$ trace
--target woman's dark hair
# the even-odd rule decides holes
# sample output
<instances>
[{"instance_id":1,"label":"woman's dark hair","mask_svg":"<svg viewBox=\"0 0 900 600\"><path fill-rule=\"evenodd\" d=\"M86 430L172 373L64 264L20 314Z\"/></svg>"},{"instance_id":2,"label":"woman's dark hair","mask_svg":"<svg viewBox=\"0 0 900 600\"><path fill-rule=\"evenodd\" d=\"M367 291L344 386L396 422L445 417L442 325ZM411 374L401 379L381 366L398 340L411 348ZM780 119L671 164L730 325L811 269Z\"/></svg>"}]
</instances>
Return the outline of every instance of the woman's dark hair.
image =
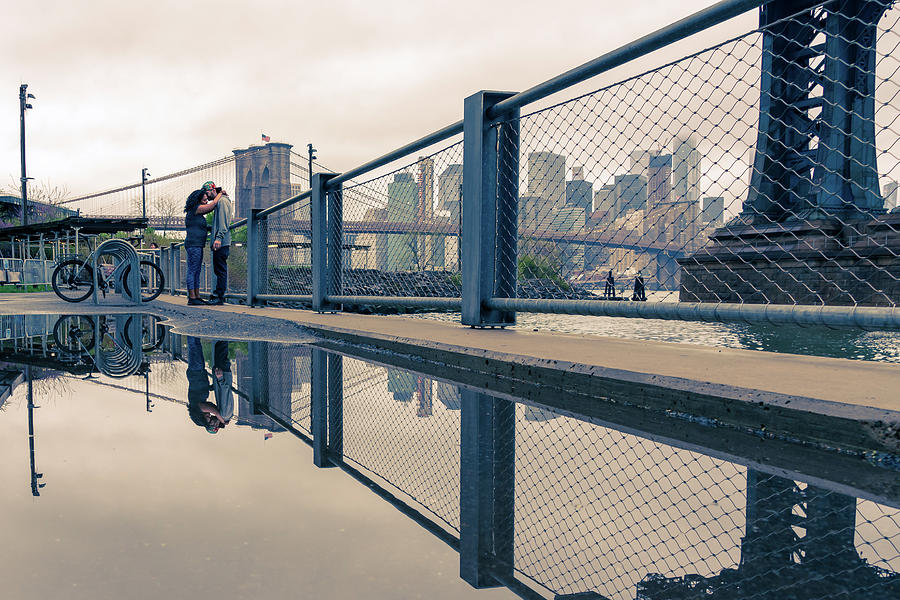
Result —
<instances>
[{"instance_id":1,"label":"woman's dark hair","mask_svg":"<svg viewBox=\"0 0 900 600\"><path fill-rule=\"evenodd\" d=\"M188 197L185 205L184 212L188 214L194 213L201 200L205 194L205 190L199 189L192 192Z\"/></svg>"}]
</instances>

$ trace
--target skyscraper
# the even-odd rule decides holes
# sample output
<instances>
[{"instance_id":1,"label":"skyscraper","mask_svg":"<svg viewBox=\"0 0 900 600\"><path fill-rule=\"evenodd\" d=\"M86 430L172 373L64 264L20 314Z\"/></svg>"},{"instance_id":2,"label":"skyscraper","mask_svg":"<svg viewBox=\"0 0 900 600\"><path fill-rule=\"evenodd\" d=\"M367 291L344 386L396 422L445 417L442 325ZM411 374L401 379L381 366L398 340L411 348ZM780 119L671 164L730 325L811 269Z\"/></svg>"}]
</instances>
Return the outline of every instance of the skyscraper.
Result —
<instances>
[{"instance_id":1,"label":"skyscraper","mask_svg":"<svg viewBox=\"0 0 900 600\"><path fill-rule=\"evenodd\" d=\"M701 165L700 155L695 137L689 136L682 138L677 137L674 141L673 170L675 200L681 202L697 203L700 198L700 171Z\"/></svg>"},{"instance_id":2,"label":"skyscraper","mask_svg":"<svg viewBox=\"0 0 900 600\"><path fill-rule=\"evenodd\" d=\"M586 216L592 210L592 202L593 186L592 182L584 181L583 167L577 166L573 168L573 176L572 180L566 182L566 205L573 207L577 207L583 210Z\"/></svg>"},{"instance_id":3,"label":"skyscraper","mask_svg":"<svg viewBox=\"0 0 900 600\"><path fill-rule=\"evenodd\" d=\"M379 260L378 268L382 270L395 271L407 271L418 267L416 235L412 234L379 234L376 243L378 247L377 255ZM386 220L390 222L413 223L417 220L417 187L410 173L406 172L395 173L394 181L388 184L388 200L386 210Z\"/></svg>"},{"instance_id":4,"label":"skyscraper","mask_svg":"<svg viewBox=\"0 0 900 600\"><path fill-rule=\"evenodd\" d=\"M610 212L615 211L616 206L615 185L604 185L594 194L593 203L593 211Z\"/></svg>"},{"instance_id":5,"label":"skyscraper","mask_svg":"<svg viewBox=\"0 0 900 600\"><path fill-rule=\"evenodd\" d=\"M459 223L459 218L461 209L463 176L463 166L460 164L449 164L440 174L438 178L438 198L437 209L444 211L449 211L451 223L455 225Z\"/></svg>"},{"instance_id":6,"label":"skyscraper","mask_svg":"<svg viewBox=\"0 0 900 600\"><path fill-rule=\"evenodd\" d=\"M450 164L438 175L438 188L437 209L449 213L449 228L455 230L461 226L460 222L462 201L463 168L462 164ZM459 269L459 236L446 236L443 243L436 242L434 250L436 256L439 251L444 251L444 260L442 265L437 259L434 266L452 270Z\"/></svg>"},{"instance_id":7,"label":"skyscraper","mask_svg":"<svg viewBox=\"0 0 900 600\"><path fill-rule=\"evenodd\" d=\"M419 221L429 221L433 219L434 201L434 159L426 157L420 157L417 166L416 180L417 190L417 217ZM429 235L419 235L417 241L417 251L420 258L420 268L431 269L435 268L434 243L433 237ZM443 264L443 256L441 256L441 267Z\"/></svg>"},{"instance_id":8,"label":"skyscraper","mask_svg":"<svg viewBox=\"0 0 900 600\"><path fill-rule=\"evenodd\" d=\"M700 220L704 226L708 225L714 227L719 227L723 224L724 218L724 197L704 197L702 200L702 210Z\"/></svg>"},{"instance_id":9,"label":"skyscraper","mask_svg":"<svg viewBox=\"0 0 900 600\"><path fill-rule=\"evenodd\" d=\"M678 210L679 215L678 224L680 231L678 238L682 247L686 248L696 240L699 227L699 202L701 193L700 186L701 159L696 140L692 135L685 137L676 137L674 141L673 169L674 189L674 198L676 202L683 203Z\"/></svg>"},{"instance_id":10,"label":"skyscraper","mask_svg":"<svg viewBox=\"0 0 900 600\"><path fill-rule=\"evenodd\" d=\"M615 175L615 189L614 193L616 200L615 213L622 214L629 211L645 209L647 202L647 181L644 176L635 174Z\"/></svg>"},{"instance_id":11,"label":"skyscraper","mask_svg":"<svg viewBox=\"0 0 900 600\"><path fill-rule=\"evenodd\" d=\"M662 154L660 155L651 155L649 159L647 171L648 183L648 208L654 208L663 203L670 202L671 190L672 162L672 156L668 154Z\"/></svg>"},{"instance_id":12,"label":"skyscraper","mask_svg":"<svg viewBox=\"0 0 900 600\"><path fill-rule=\"evenodd\" d=\"M540 213L564 206L566 201L565 182L566 169L564 156L550 152L542 151L528 154L528 196L538 196L544 199L547 208L541 208Z\"/></svg>"},{"instance_id":13,"label":"skyscraper","mask_svg":"<svg viewBox=\"0 0 900 600\"><path fill-rule=\"evenodd\" d=\"M888 212L896 208L897 208L898 192L898 182L894 181L888 181L883 188L884 207Z\"/></svg>"}]
</instances>

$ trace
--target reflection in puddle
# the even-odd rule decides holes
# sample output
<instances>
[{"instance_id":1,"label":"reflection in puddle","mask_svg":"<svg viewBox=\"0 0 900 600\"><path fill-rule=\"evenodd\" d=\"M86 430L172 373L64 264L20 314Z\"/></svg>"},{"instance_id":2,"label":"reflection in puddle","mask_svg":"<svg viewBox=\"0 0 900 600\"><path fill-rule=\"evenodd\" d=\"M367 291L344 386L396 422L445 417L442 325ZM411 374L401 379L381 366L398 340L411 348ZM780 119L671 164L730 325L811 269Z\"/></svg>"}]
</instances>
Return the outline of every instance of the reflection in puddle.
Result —
<instances>
[{"instance_id":1,"label":"reflection in puddle","mask_svg":"<svg viewBox=\"0 0 900 600\"><path fill-rule=\"evenodd\" d=\"M32 497L73 497L89 491L63 486L54 490L54 477L65 480L58 463L40 470L43 414L68 410L67 381L81 393L72 403L89 403L88 394L114 393L82 425L104 435L105 428L136 427L127 419L107 424L106 407L122 398L144 398L140 409L152 418L171 419L168 443L176 445L201 430L203 441L231 458L226 466L185 456L185 465L167 464L161 467L242 479L261 464L239 465L249 446L288 430L312 447L315 465L338 467L380 497L461 553L459 570L466 581L479 586L503 585L522 597L645 599L708 598L883 598L900 596L900 513L897 498L876 502L846 494L846 489L823 480L796 480L692 449L678 448L574 414L488 395L416 373L306 346L204 339L167 333L152 317L138 315L3 318L0 346L0 407L22 398L27 412ZM174 502L179 490L161 489L157 501ZM406 540L388 537L379 540L384 552ZM201 523L185 533L200 536L210 525ZM2 439L0 450L15 456L12 443ZM134 462L153 462L134 447ZM11 418L9 406L0 415L0 427ZM278 576L291 578L291 568L279 567ZM337 544L331 536L311 544ZM97 493L116 495L115 485ZM56 427L54 437L65 438L65 431ZM4 487L17 485L12 475ZM473 597L491 592L472 590Z\"/></svg>"}]
</instances>

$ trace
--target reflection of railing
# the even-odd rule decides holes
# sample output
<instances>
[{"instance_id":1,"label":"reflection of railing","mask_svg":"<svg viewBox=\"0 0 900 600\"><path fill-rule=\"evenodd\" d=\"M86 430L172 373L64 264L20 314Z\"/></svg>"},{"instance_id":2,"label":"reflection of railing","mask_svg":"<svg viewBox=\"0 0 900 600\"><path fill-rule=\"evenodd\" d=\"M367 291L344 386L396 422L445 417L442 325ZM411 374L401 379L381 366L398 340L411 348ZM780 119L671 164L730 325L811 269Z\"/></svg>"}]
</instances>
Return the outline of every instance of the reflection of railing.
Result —
<instances>
[{"instance_id":1,"label":"reflection of railing","mask_svg":"<svg viewBox=\"0 0 900 600\"><path fill-rule=\"evenodd\" d=\"M689 598L691 590L705 589L705 597L812 598L843 594L864 598L890 597L899 587L900 496L895 469L871 466L859 457L847 459L793 442L736 431L710 423L689 423L671 415L658 420L643 409L641 418L630 414L629 401L651 391L639 385L604 388L605 401L549 387L546 397L519 382L510 386L529 392L530 404L514 401L505 387L502 398L484 393L477 375L460 387L445 380L454 372L441 365L431 376L359 361L348 346L340 353L259 344L250 350L251 367L266 380L248 391L254 407L311 446L316 466L340 468L460 553L460 575L475 587L506 586L521 597L648 599ZM764 455L783 454L789 458L768 464ZM379 354L382 365L405 359ZM642 422L652 425L650 434L639 428Z\"/></svg>"}]
</instances>

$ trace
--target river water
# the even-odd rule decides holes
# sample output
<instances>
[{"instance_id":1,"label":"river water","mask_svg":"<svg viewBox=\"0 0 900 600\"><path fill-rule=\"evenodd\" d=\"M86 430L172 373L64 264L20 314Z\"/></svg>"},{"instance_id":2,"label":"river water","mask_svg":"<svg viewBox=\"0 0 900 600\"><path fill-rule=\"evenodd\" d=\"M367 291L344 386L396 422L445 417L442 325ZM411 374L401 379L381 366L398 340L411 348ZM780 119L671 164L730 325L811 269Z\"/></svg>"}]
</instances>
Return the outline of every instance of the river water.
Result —
<instances>
[{"instance_id":1,"label":"river water","mask_svg":"<svg viewBox=\"0 0 900 600\"><path fill-rule=\"evenodd\" d=\"M900 333L783 325L765 325L738 323L694 322L651 319L529 313L518 313L515 329L576 334L582 334L631 339L722 347L883 362L900 363ZM426 313L417 317L456 323L461 319L459 313Z\"/></svg>"}]
</instances>

